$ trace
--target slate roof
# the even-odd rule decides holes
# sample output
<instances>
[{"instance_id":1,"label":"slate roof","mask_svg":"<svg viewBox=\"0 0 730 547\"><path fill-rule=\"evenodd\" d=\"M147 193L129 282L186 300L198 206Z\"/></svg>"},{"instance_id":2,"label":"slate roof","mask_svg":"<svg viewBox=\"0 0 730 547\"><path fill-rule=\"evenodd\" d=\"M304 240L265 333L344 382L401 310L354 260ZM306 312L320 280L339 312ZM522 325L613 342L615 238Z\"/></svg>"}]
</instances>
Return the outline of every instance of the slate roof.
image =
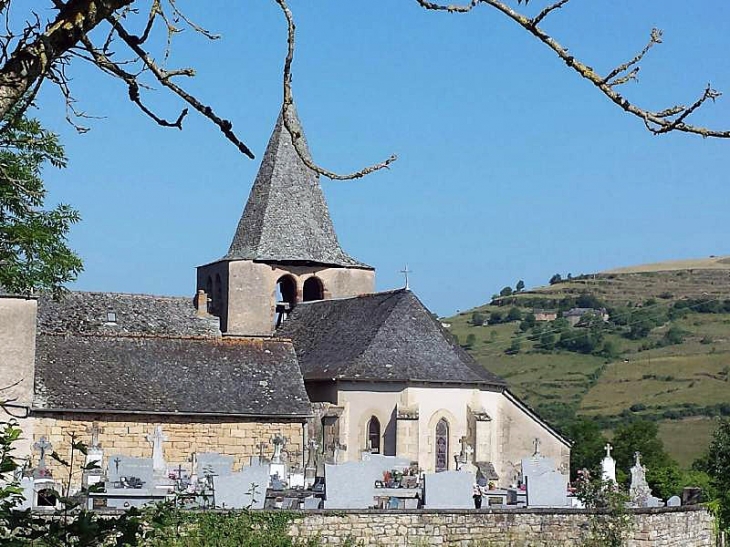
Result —
<instances>
[{"instance_id":1,"label":"slate roof","mask_svg":"<svg viewBox=\"0 0 730 547\"><path fill-rule=\"evenodd\" d=\"M193 304L192 298L113 293L77 292L69 292L57 302L44 295L39 299L38 314L38 331L44 333L65 333L119 335L154 335L220 337L218 319L214 317L199 317ZM109 321L108 313L113 313L117 321Z\"/></svg>"},{"instance_id":2,"label":"slate roof","mask_svg":"<svg viewBox=\"0 0 730 547\"><path fill-rule=\"evenodd\" d=\"M294 149L290 136L283 123L283 110L279 116L243 213L228 252L224 259L244 259L271 262L298 262L323 264L344 267L373 268L350 257L340 247L319 182L319 176L305 165ZM293 122L302 132L300 123L295 112Z\"/></svg>"},{"instance_id":3,"label":"slate roof","mask_svg":"<svg viewBox=\"0 0 730 547\"><path fill-rule=\"evenodd\" d=\"M500 388L506 386L504 380L486 370L452 340L450 336L412 292L406 289L335 300L326 300L299 304L277 332L279 336L292 337L305 380L329 380L338 379L357 380L484 384Z\"/></svg>"},{"instance_id":4,"label":"slate roof","mask_svg":"<svg viewBox=\"0 0 730 547\"><path fill-rule=\"evenodd\" d=\"M120 413L127 412L301 417L310 414L310 407L293 347L289 341L237 339L198 339L147 337L120 337L40 334L37 338L34 410Z\"/></svg>"}]
</instances>

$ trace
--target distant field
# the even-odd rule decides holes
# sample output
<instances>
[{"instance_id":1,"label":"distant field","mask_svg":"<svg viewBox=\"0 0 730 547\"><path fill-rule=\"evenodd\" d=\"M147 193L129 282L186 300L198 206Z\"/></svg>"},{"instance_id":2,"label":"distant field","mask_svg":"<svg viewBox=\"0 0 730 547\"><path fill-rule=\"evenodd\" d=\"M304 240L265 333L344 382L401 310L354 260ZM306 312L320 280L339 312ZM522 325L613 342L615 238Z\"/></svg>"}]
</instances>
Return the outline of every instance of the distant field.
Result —
<instances>
[{"instance_id":1,"label":"distant field","mask_svg":"<svg viewBox=\"0 0 730 547\"><path fill-rule=\"evenodd\" d=\"M659 426L659 434L665 446L669 448L669 452L680 465L688 467L701 455L709 444L711 436L717 425L717 420L709 418L689 418L682 420L661 422Z\"/></svg>"},{"instance_id":2,"label":"distant field","mask_svg":"<svg viewBox=\"0 0 730 547\"><path fill-rule=\"evenodd\" d=\"M719 269L730 270L730 257L726 256L712 257L707 258L670 261L634 266L624 267L610 270L601 273L630 273L653 272L700 269L706 270L709 269Z\"/></svg>"},{"instance_id":3,"label":"distant field","mask_svg":"<svg viewBox=\"0 0 730 547\"><path fill-rule=\"evenodd\" d=\"M620 331L604 335L617 346L620 357L609 362L602 357L564 351L539 352L519 329L519 322L477 327L470 323L472 313L477 310L487 317L493 311L506 312L514 305L526 313L535 308L554 308L561 299L588 293L620 309L644 307L667 309L681 299L730 300L730 257L715 257L706 259L675 261L619 269L569 280L498 299L491 305L486 304L442 320L463 346L471 334L474 344L467 350L486 368L507 380L512 390L543 415L559 425L576 412L616 424L628 416L644 417L659 420L661 435L669 452L683 465L688 465L706 449L713 423L711 418L693 415L717 411L718 405L730 405L730 313L711 314L692 311L685 317L654 328L647 338L628 340ZM682 344L647 348L661 341L672 324L685 332ZM522 342L518 354L510 355L506 352L516 338Z\"/></svg>"}]
</instances>

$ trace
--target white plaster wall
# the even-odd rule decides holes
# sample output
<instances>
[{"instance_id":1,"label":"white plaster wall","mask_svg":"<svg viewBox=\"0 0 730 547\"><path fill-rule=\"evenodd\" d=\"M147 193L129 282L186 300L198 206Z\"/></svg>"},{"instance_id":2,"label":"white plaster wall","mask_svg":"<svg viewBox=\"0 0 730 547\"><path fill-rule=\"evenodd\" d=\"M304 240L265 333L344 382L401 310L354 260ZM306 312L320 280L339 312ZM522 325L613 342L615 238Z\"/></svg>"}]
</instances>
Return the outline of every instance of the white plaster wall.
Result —
<instances>
[{"instance_id":1,"label":"white plaster wall","mask_svg":"<svg viewBox=\"0 0 730 547\"><path fill-rule=\"evenodd\" d=\"M419 410L419 466L427 472L433 472L435 468L434 440L436 423L443 417L449 421L449 469L454 469L454 458L461 450L460 438L468 434L468 407L487 412L491 418L491 460L500 478L499 484L506 486L511 482L521 459L533 455L535 438L540 438L540 453L553 458L564 473L569 473L569 448L539 421L504 393L465 387L408 387L404 384L343 383L339 386L337 404L347 409L347 418L340 432L348 444L347 455L348 461L357 460L361 452L366 446L366 425L371 416L376 415L381 423L381 433L385 432L386 424L395 419L394 413L399 403L411 407L417 406Z\"/></svg>"},{"instance_id":2,"label":"white plaster wall","mask_svg":"<svg viewBox=\"0 0 730 547\"><path fill-rule=\"evenodd\" d=\"M23 430L23 438L16 446L15 456L20 457L30 454L30 446L33 435L31 419L25 419L26 409L31 406L33 395L37 303L35 299L0 297L0 390L0 398L8 404L5 411L0 407L0 422L15 419Z\"/></svg>"}]
</instances>

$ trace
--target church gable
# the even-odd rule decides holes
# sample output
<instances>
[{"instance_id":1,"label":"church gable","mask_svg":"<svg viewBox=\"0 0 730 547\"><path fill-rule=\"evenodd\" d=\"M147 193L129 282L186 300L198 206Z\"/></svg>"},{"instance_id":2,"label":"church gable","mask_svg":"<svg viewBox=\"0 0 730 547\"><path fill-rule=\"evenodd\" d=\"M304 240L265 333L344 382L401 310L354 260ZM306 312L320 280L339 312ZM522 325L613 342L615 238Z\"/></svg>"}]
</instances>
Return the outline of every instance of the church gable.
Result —
<instances>
[{"instance_id":1,"label":"church gable","mask_svg":"<svg viewBox=\"0 0 730 547\"><path fill-rule=\"evenodd\" d=\"M33 411L89 411L107 413L160 413L304 417L310 414L309 404L292 343L277 340L203 339L160 337L121 337L40 334L37 339Z\"/></svg>"},{"instance_id":2,"label":"church gable","mask_svg":"<svg viewBox=\"0 0 730 547\"><path fill-rule=\"evenodd\" d=\"M304 376L306 380L329 380L334 379L478 384L503 388L506 382L485 369L451 340L418 299L409 290L397 290L346 299L300 304L280 330L279 335L292 337Z\"/></svg>"}]
</instances>

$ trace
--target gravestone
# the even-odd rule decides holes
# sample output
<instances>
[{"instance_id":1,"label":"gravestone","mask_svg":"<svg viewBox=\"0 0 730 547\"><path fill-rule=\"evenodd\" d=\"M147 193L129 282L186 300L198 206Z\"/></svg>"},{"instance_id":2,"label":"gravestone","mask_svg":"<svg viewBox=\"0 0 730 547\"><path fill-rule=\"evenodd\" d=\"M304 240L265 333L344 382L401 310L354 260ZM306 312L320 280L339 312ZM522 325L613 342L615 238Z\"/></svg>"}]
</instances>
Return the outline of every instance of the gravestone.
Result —
<instances>
[{"instance_id":1,"label":"gravestone","mask_svg":"<svg viewBox=\"0 0 730 547\"><path fill-rule=\"evenodd\" d=\"M146 437L148 441L152 444L152 455L153 467L155 475L162 477L166 476L167 470L166 462L165 461L162 443L168 439L163 433L162 426L157 425L155 428L154 432Z\"/></svg>"},{"instance_id":2,"label":"gravestone","mask_svg":"<svg viewBox=\"0 0 730 547\"><path fill-rule=\"evenodd\" d=\"M154 471L152 458L137 458L120 455L110 457L108 465L108 482L113 484L122 483L122 476L127 480L124 482L130 483L129 479L133 477L139 480L133 483L142 488L154 488Z\"/></svg>"},{"instance_id":3,"label":"gravestone","mask_svg":"<svg viewBox=\"0 0 730 547\"><path fill-rule=\"evenodd\" d=\"M324 464L324 470L326 494L324 505L324 509L364 509L373 507L375 491L375 481L382 480L383 476L382 466L369 462L349 462L341 464Z\"/></svg>"},{"instance_id":4,"label":"gravestone","mask_svg":"<svg viewBox=\"0 0 730 547\"><path fill-rule=\"evenodd\" d=\"M675 496L670 497L667 502L667 507L676 507L681 506L681 501L680 497L675 495Z\"/></svg>"},{"instance_id":5,"label":"gravestone","mask_svg":"<svg viewBox=\"0 0 730 547\"><path fill-rule=\"evenodd\" d=\"M230 509L242 509L246 508L257 509L263 509L266 498L266 492L269 481L269 469L267 464L262 466L244 466L241 471L223 476L213 476L214 498L215 507Z\"/></svg>"},{"instance_id":6,"label":"gravestone","mask_svg":"<svg viewBox=\"0 0 730 547\"><path fill-rule=\"evenodd\" d=\"M606 451L606 455L602 461L602 477L603 481L616 483L616 464L615 460L611 455L612 445L607 443L605 447Z\"/></svg>"},{"instance_id":7,"label":"gravestone","mask_svg":"<svg viewBox=\"0 0 730 547\"><path fill-rule=\"evenodd\" d=\"M641 463L640 459L641 455L639 452L635 452L635 465L630 469L631 477L631 482L629 490L630 497L633 504L638 507L658 507L663 505L662 501L652 495L650 488L646 480L646 469Z\"/></svg>"},{"instance_id":8,"label":"gravestone","mask_svg":"<svg viewBox=\"0 0 730 547\"><path fill-rule=\"evenodd\" d=\"M523 481L526 486L527 505L533 507L563 507L569 505L567 496L568 482L568 476L563 474L558 471L553 460L536 452L531 458L525 458L521 460Z\"/></svg>"},{"instance_id":9,"label":"gravestone","mask_svg":"<svg viewBox=\"0 0 730 547\"><path fill-rule=\"evenodd\" d=\"M231 475L234 462L234 457L213 452L209 453L198 453L196 456L197 462L196 473L199 477L210 476L226 476Z\"/></svg>"},{"instance_id":10,"label":"gravestone","mask_svg":"<svg viewBox=\"0 0 730 547\"><path fill-rule=\"evenodd\" d=\"M470 472L454 471L444 471L439 473L425 474L424 479L424 509L465 509L474 508L474 502L472 496L472 489L476 479L475 474Z\"/></svg>"}]
</instances>

